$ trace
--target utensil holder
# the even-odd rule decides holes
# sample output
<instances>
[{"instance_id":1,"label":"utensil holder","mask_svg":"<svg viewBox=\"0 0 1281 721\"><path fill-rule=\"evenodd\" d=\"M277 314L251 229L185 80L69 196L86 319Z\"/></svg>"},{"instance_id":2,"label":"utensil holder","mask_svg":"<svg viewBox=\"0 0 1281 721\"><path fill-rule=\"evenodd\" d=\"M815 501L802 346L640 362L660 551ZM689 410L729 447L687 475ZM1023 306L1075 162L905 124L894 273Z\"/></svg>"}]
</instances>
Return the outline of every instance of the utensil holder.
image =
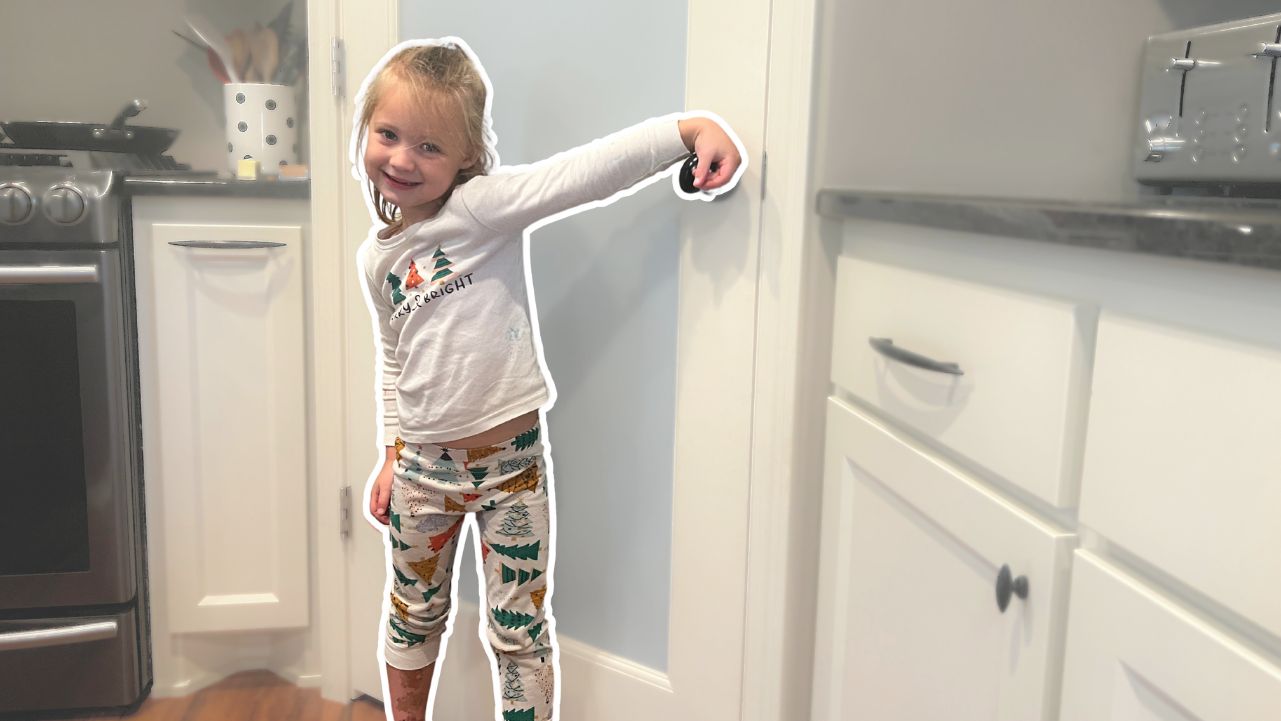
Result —
<instances>
[{"instance_id":1,"label":"utensil holder","mask_svg":"<svg viewBox=\"0 0 1281 721\"><path fill-rule=\"evenodd\" d=\"M298 131L297 92L293 86L256 83L229 83L224 85L224 97L228 166L232 173L236 172L239 161L248 158L257 159L263 175L279 175L279 166L298 161Z\"/></svg>"}]
</instances>

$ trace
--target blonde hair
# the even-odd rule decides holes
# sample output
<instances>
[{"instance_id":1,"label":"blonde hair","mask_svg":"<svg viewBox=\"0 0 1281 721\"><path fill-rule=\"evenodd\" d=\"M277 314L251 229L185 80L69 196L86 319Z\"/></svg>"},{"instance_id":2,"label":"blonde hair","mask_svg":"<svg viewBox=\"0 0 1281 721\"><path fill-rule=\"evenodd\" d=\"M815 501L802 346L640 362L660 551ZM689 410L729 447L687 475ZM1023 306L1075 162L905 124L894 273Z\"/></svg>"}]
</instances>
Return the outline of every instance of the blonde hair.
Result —
<instances>
[{"instance_id":1,"label":"blonde hair","mask_svg":"<svg viewBox=\"0 0 1281 721\"><path fill-rule=\"evenodd\" d=\"M367 88L361 108L357 133L363 144L368 142L367 132L374 111L392 83L400 83L425 110L436 111L440 114L454 112L463 122L464 157L476 158L472 164L460 170L445 197L447 199L453 188L479 175L487 174L496 160L490 144L491 136L486 117L487 85L482 72L463 48L452 42L443 43L408 47L390 58ZM365 181L379 219L386 223L393 232L399 231L403 218L399 208L381 195L371 178L366 177Z\"/></svg>"}]
</instances>

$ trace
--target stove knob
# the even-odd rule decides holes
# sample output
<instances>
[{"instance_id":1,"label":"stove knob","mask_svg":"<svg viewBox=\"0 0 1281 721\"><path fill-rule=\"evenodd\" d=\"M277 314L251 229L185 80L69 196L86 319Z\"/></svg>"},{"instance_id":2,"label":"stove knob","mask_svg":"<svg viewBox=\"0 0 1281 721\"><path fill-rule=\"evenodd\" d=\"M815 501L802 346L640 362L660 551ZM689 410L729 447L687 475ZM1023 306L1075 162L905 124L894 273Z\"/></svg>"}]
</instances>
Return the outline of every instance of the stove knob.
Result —
<instances>
[{"instance_id":1,"label":"stove knob","mask_svg":"<svg viewBox=\"0 0 1281 721\"><path fill-rule=\"evenodd\" d=\"M22 187L12 184L0 185L0 223L8 225L17 225L25 222L30 218L33 208L33 202L29 193Z\"/></svg>"},{"instance_id":2,"label":"stove knob","mask_svg":"<svg viewBox=\"0 0 1281 721\"><path fill-rule=\"evenodd\" d=\"M84 217L86 208L86 203L83 195L73 187L67 186L57 186L44 195L44 213L52 221L59 224L68 225L76 223Z\"/></svg>"}]
</instances>

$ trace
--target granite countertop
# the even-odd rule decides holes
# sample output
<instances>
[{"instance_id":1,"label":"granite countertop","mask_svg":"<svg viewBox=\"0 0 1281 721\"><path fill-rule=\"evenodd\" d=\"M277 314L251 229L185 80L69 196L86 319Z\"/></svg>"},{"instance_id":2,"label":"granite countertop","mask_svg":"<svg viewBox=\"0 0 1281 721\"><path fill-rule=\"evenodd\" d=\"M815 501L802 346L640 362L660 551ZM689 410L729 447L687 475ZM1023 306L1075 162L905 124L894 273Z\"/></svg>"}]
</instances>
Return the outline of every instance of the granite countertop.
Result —
<instances>
[{"instance_id":1,"label":"granite countertop","mask_svg":"<svg viewBox=\"0 0 1281 721\"><path fill-rule=\"evenodd\" d=\"M275 198L309 199L310 195L310 180L293 180L281 181L271 177L254 181L240 180L227 176L211 176L207 174L180 172L170 175L127 176L124 181L125 191L132 195L199 196L214 197Z\"/></svg>"},{"instance_id":2,"label":"granite countertop","mask_svg":"<svg viewBox=\"0 0 1281 721\"><path fill-rule=\"evenodd\" d=\"M1234 198L1155 196L1130 204L1080 203L997 198L939 196L837 189L825 189L817 195L818 214L835 218L863 218L953 230L1123 251L1179 257L1281 270L1281 201Z\"/></svg>"}]
</instances>

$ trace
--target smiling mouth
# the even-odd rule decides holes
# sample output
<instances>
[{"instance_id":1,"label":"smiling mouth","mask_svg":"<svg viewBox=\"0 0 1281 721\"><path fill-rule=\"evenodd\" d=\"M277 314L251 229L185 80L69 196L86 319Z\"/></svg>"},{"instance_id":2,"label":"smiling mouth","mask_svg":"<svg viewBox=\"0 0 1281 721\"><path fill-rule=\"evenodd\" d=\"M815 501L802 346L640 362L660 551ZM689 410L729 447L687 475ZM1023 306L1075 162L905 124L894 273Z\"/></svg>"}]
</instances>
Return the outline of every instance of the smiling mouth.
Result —
<instances>
[{"instance_id":1,"label":"smiling mouth","mask_svg":"<svg viewBox=\"0 0 1281 721\"><path fill-rule=\"evenodd\" d=\"M384 170L383 175L392 187L402 189L409 189L421 185L421 182L413 182L401 180L393 176L388 174Z\"/></svg>"}]
</instances>

